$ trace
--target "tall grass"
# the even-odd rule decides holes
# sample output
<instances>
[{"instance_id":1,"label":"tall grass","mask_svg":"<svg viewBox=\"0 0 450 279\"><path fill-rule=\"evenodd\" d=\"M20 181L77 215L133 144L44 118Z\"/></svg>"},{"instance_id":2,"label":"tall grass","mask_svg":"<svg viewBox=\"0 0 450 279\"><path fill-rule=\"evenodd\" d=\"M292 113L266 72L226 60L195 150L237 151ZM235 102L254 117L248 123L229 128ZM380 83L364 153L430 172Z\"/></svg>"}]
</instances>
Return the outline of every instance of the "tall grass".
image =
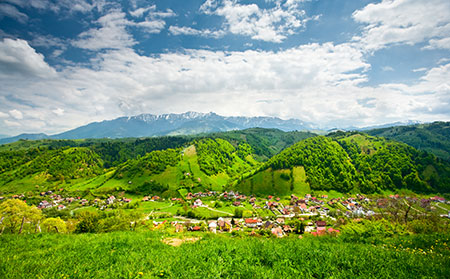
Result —
<instances>
[{"instance_id":1,"label":"tall grass","mask_svg":"<svg viewBox=\"0 0 450 279\"><path fill-rule=\"evenodd\" d=\"M450 273L450 255L448 249L441 253L413 253L409 250L400 250L394 246L346 243L338 238L310 238L298 239L293 237L281 239L253 238L232 238L218 235L198 234L204 238L194 243L185 243L178 247L169 246L160 241L168 235L156 232L116 232L104 234L59 235L51 234L23 235L4 235L0 237L0 278L173 278L411 278L415 277L430 278L447 278Z\"/></svg>"}]
</instances>

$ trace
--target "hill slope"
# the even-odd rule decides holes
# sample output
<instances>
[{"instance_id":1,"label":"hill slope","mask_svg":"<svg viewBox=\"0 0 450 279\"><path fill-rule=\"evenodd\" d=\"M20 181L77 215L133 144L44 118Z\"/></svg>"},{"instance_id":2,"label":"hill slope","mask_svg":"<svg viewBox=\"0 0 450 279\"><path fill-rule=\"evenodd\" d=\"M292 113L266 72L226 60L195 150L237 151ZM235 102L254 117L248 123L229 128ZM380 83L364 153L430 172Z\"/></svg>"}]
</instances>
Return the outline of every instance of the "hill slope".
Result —
<instances>
[{"instance_id":1,"label":"hill slope","mask_svg":"<svg viewBox=\"0 0 450 279\"><path fill-rule=\"evenodd\" d=\"M63 148L55 150L51 150L44 148L35 148L27 150L0 153L0 189L7 192L16 191L25 191L33 189L36 186L53 186L62 185L72 180L90 178L104 173L103 166L103 162L97 154L88 148L78 147L76 148Z\"/></svg>"},{"instance_id":2,"label":"hill slope","mask_svg":"<svg viewBox=\"0 0 450 279\"><path fill-rule=\"evenodd\" d=\"M436 156L450 161L450 122L435 122L430 124L422 124L407 126L390 127L388 128L370 130L365 132L371 135L381 137L405 143L418 149L432 153Z\"/></svg>"},{"instance_id":3,"label":"hill slope","mask_svg":"<svg viewBox=\"0 0 450 279\"><path fill-rule=\"evenodd\" d=\"M258 194L285 194L289 192L287 188L279 189L281 184L290 185L289 191L296 192L296 184L308 184L302 189L323 190L335 190L343 192L356 191L371 193L388 189L393 190L405 188L420 192L450 192L450 166L447 162L437 159L432 155L417 150L405 144L374 137L358 133L341 133L332 134L328 137L320 136L306 139L293 145L272 158L257 172L248 177L244 177L237 182L234 188L247 193ZM298 171L304 168L304 176Z\"/></svg>"},{"instance_id":4,"label":"hill slope","mask_svg":"<svg viewBox=\"0 0 450 279\"><path fill-rule=\"evenodd\" d=\"M251 156L251 146L241 142L236 148L227 141L220 139L201 139L183 148L169 149L151 152L142 157L127 161L111 172L86 182L73 185L70 189L92 189L99 193L105 193L123 190L137 194L161 194L165 196L177 196L179 191L186 193L190 191L223 190L225 185L229 184L241 174L249 171L258 164Z\"/></svg>"}]
</instances>

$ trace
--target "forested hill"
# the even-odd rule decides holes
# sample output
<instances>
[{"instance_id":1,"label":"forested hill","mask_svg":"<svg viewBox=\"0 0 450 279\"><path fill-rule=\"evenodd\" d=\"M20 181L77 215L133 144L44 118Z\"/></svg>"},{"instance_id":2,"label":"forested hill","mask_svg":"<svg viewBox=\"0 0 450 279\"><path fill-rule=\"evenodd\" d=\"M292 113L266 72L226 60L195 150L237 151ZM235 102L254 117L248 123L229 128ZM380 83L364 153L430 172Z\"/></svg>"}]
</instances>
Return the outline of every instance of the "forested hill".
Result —
<instances>
[{"instance_id":1,"label":"forested hill","mask_svg":"<svg viewBox=\"0 0 450 279\"><path fill-rule=\"evenodd\" d=\"M386 190L408 189L418 192L450 192L450 163L431 154L416 149L406 144L371 136L357 132L336 132L325 137L303 132L284 132L273 129L248 129L248 130L187 137L166 137L139 139L101 140L58 140L24 141L0 147L0 193L33 190L38 186L42 189L56 189L62 187L71 190L95 191L106 194L116 191L129 191L136 194L153 193L175 195L181 190L194 191L236 189L243 193L260 195L271 194L285 195L308 192L312 190L336 190L342 192L352 191L370 193Z\"/></svg>"},{"instance_id":2,"label":"forested hill","mask_svg":"<svg viewBox=\"0 0 450 279\"><path fill-rule=\"evenodd\" d=\"M10 191L17 189L29 190L38 185L50 188L58 186L70 187L73 189L107 187L116 181L116 187L134 188L153 179L159 183L170 184L172 190L182 184L199 185L220 188L251 168L266 160L283 149L302 139L314 136L314 134L303 132L285 132L275 129L248 129L248 130L192 136L164 137L148 138L65 140L44 140L32 141L24 140L0 146L0 188ZM195 178L185 179L184 173L197 174ZM70 149L79 152L79 156L68 156ZM78 167L79 158L88 164ZM98 176L93 183L86 181ZM183 157L177 157L179 153L187 155ZM44 162L38 166L36 162ZM98 163L92 164L90 160ZM131 181L132 185L127 184Z\"/></svg>"},{"instance_id":3,"label":"forested hill","mask_svg":"<svg viewBox=\"0 0 450 279\"><path fill-rule=\"evenodd\" d=\"M359 133L335 133L326 137L320 136L303 140L288 148L272 158L257 172L251 176L240 180L236 185L236 189L256 194L260 191L266 194L294 191L302 185L313 190L335 190L343 192L354 191L369 193L385 190L408 189L418 192L450 192L450 164L437 158L431 154L417 150L405 144L374 137ZM282 188L278 186L284 183L286 187ZM277 179L278 175L282 179Z\"/></svg>"},{"instance_id":4,"label":"forested hill","mask_svg":"<svg viewBox=\"0 0 450 279\"><path fill-rule=\"evenodd\" d=\"M284 149L306 138L317 136L316 134L309 132L302 132L296 131L286 132L276 129L250 128L250 129L208 134L197 136L200 138L204 137L207 138L219 138L224 139L236 145L241 142L248 143L253 149L255 155L260 161L264 161L270 158Z\"/></svg>"},{"instance_id":5,"label":"forested hill","mask_svg":"<svg viewBox=\"0 0 450 279\"><path fill-rule=\"evenodd\" d=\"M48 139L36 140L22 140L8 144L0 145L0 152L4 152L26 150L33 148L37 148L41 149L46 148L50 150L71 147L86 147L92 150L100 156L104 162L105 167L107 168L116 166L128 160L143 156L148 153L157 150L162 150L170 148L179 148L196 139L211 138L221 138L231 142L234 146L238 146L242 142L246 142L253 148L255 155L259 161L265 161L285 148L303 139L315 136L315 134L308 132L286 132L276 129L252 128L250 129L191 136L167 136L148 138L101 139L63 140L52 140Z\"/></svg>"},{"instance_id":6,"label":"forested hill","mask_svg":"<svg viewBox=\"0 0 450 279\"><path fill-rule=\"evenodd\" d=\"M371 135L381 137L405 143L418 149L427 151L439 157L450 161L450 122L436 122L428 124L421 124L406 126L401 126L369 130L365 132Z\"/></svg>"}]
</instances>

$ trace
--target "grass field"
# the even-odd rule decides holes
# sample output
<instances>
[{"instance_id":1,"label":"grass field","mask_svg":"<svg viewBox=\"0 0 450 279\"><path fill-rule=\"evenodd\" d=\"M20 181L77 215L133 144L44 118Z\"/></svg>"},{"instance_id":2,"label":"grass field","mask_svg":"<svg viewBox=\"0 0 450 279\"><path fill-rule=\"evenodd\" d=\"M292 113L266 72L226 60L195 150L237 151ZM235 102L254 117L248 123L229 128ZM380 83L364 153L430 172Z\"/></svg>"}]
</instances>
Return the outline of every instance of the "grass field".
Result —
<instances>
[{"instance_id":1,"label":"grass field","mask_svg":"<svg viewBox=\"0 0 450 279\"><path fill-rule=\"evenodd\" d=\"M184 237L198 237L202 239L194 243L185 243L178 247L172 247L161 241L166 238L175 236L157 232L118 232L105 234L60 235L50 234L22 235L0 235L0 278L148 278L447 278L450 273L450 253L448 248L434 252L424 253L419 251L427 251L426 247L418 249L401 248L399 242L406 244L416 241L413 236L400 240L391 240L390 244L379 245L347 243L338 238L326 237L317 238L307 237L300 239L293 237L281 239L250 237L236 237L213 235L206 233L193 234L186 233ZM429 237L426 241L420 240L426 246L437 245L433 237Z\"/></svg>"}]
</instances>

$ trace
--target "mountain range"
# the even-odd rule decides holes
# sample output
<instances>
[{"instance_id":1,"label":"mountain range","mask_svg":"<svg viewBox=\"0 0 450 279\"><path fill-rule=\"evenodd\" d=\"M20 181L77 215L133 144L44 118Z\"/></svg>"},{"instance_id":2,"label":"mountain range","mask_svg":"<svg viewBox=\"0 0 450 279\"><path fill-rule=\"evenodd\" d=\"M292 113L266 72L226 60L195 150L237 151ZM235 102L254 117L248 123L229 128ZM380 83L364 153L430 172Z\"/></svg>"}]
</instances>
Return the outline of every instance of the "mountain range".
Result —
<instances>
[{"instance_id":1,"label":"mountain range","mask_svg":"<svg viewBox=\"0 0 450 279\"><path fill-rule=\"evenodd\" d=\"M256 127L263 128L272 128L284 131L317 131L321 130L318 125L297 119L289 119L285 120L275 117L262 117L222 116L212 112L208 113L188 112L179 114L163 114L159 115L149 114L142 114L135 116L121 117L111 120L106 120L99 122L94 122L62 133L51 135L47 135L42 133L34 134L22 134L12 137L0 137L0 144L4 144L13 142L23 139L29 140L50 139L75 139L98 138L117 138L144 137L186 135L247 129ZM381 128L394 126L416 124L418 121L410 121L406 122L399 122L378 126L363 128L352 127L346 128L342 128L342 130L367 130L373 128Z\"/></svg>"},{"instance_id":2,"label":"mountain range","mask_svg":"<svg viewBox=\"0 0 450 279\"><path fill-rule=\"evenodd\" d=\"M144 114L128 117L122 117L111 120L107 120L100 122L95 122L58 134L53 135L37 134L23 134L13 137L0 139L0 144L10 143L22 139L26 139L33 140L46 138L51 139L73 139L96 138L115 138L138 137L148 137L170 135L185 135L236 130L256 127L265 128L275 128L283 131L308 130L312 130L316 128L314 124L296 119L283 120L275 117L241 117L243 116L231 117L221 116L212 112L208 113L188 112L180 114L164 114L160 115Z\"/></svg>"}]
</instances>

